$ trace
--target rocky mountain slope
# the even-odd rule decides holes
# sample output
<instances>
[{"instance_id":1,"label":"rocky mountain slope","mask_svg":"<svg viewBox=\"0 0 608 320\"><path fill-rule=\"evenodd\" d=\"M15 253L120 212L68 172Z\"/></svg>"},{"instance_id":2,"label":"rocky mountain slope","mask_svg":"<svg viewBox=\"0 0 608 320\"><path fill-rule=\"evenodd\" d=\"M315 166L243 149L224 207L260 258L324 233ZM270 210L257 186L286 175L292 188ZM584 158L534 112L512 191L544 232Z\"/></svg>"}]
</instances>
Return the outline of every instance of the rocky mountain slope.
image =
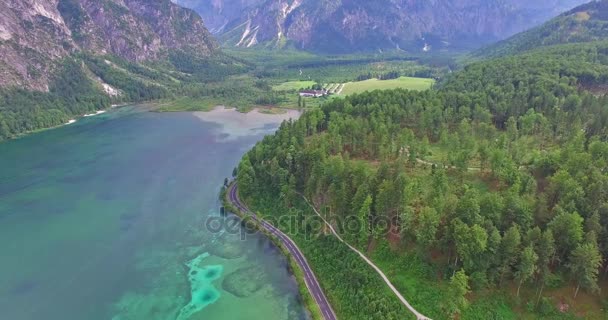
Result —
<instances>
[{"instance_id":1,"label":"rocky mountain slope","mask_svg":"<svg viewBox=\"0 0 608 320\"><path fill-rule=\"evenodd\" d=\"M14 86L24 88L46 91L56 63L62 58L81 52L97 55L112 54L127 60L138 62L157 59L167 55L172 50L193 52L200 56L208 56L218 47L205 27L201 18L193 11L174 4L169 0L148 1L144 0L0 0L0 87Z\"/></svg>"},{"instance_id":2,"label":"rocky mountain slope","mask_svg":"<svg viewBox=\"0 0 608 320\"><path fill-rule=\"evenodd\" d=\"M263 4L265 0L172 0L176 3L182 6L193 9L199 13L203 19L207 28L213 33L220 33L225 31L225 27L232 21L240 19L244 12L252 9L257 6Z\"/></svg>"},{"instance_id":3,"label":"rocky mountain slope","mask_svg":"<svg viewBox=\"0 0 608 320\"><path fill-rule=\"evenodd\" d=\"M226 44L247 47L260 45L279 47L290 45L307 50L331 52L349 52L355 50L371 50L389 48L398 48L410 51L433 50L444 48L466 48L477 47L481 44L499 40L539 24L564 11L585 2L585 0L558 0L536 1L512 0L439 0L427 1L411 0L238 0L176 0L195 9L206 19L213 21L221 20L221 37ZM234 13L242 11L239 17L234 19Z\"/></svg>"},{"instance_id":4,"label":"rocky mountain slope","mask_svg":"<svg viewBox=\"0 0 608 320\"><path fill-rule=\"evenodd\" d=\"M516 35L506 40L477 51L475 54L479 56L486 56L491 57L515 54L539 47L559 44L588 42L607 39L608 35L608 0L602 0L600 1L595 1L582 5L562 14L540 26Z\"/></svg>"}]
</instances>

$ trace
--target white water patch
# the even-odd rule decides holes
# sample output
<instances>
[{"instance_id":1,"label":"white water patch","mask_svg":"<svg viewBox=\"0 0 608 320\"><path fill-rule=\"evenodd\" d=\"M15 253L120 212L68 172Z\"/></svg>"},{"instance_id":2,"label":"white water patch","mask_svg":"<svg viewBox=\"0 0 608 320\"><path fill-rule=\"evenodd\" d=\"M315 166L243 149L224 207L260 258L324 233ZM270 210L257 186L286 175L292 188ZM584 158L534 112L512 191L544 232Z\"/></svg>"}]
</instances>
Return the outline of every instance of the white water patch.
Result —
<instances>
[{"instance_id":1,"label":"white water patch","mask_svg":"<svg viewBox=\"0 0 608 320\"><path fill-rule=\"evenodd\" d=\"M257 108L247 113L241 113L234 109L230 109L223 107L218 107L213 110L208 112L194 112L194 115L203 121L222 125L218 133L221 137L222 142L234 140L240 137L249 136L255 133L261 132L270 134L284 121L291 119L297 120L301 113L296 110L287 110L283 113L277 114L270 114L261 112Z\"/></svg>"},{"instance_id":2,"label":"white water patch","mask_svg":"<svg viewBox=\"0 0 608 320\"><path fill-rule=\"evenodd\" d=\"M107 111L103 110L100 110L94 113L88 114L83 115L83 117L90 117L105 113Z\"/></svg>"},{"instance_id":3,"label":"white water patch","mask_svg":"<svg viewBox=\"0 0 608 320\"><path fill-rule=\"evenodd\" d=\"M213 282L221 277L223 270L223 265L215 265L201 266L201 261L209 256L209 253L203 253L191 261L186 264L189 269L188 278L191 288L191 299L189 303L181 309L179 314L176 319L179 320L187 320L194 314L198 312L207 306L217 301L220 297L220 292L213 286Z\"/></svg>"}]
</instances>

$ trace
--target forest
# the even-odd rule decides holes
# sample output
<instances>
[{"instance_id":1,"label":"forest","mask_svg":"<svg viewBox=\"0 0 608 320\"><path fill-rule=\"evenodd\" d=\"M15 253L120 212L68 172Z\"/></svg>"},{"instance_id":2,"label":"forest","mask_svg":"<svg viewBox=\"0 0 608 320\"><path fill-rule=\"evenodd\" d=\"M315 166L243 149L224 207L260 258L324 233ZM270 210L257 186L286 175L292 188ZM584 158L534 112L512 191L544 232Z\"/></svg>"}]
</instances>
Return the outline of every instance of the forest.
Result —
<instances>
[{"instance_id":1,"label":"forest","mask_svg":"<svg viewBox=\"0 0 608 320\"><path fill-rule=\"evenodd\" d=\"M608 82L608 42L550 47L519 55L474 63L444 80L435 90L417 92L404 90L376 91L333 100L305 114L297 121L285 122L275 135L267 137L243 157L237 172L242 197L270 219L288 215L300 222L294 236L319 274L323 285L340 318L357 319L397 319L403 315L391 293L374 288L380 281L366 273L353 256L335 259L342 252L323 228L315 229L302 195L307 197L341 232L344 238L390 269L398 280L400 273L411 275L405 260L422 271L416 273L432 288L412 288L412 279L399 280L398 286L420 311L435 319L465 318L469 319L520 318L523 313L540 319L605 318L600 282L608 270L608 183L608 99L602 90ZM570 288L566 297L552 294L564 288ZM586 302L577 304L583 295Z\"/></svg>"},{"instance_id":2,"label":"forest","mask_svg":"<svg viewBox=\"0 0 608 320\"><path fill-rule=\"evenodd\" d=\"M0 89L0 141L14 137L29 131L61 125L65 123L74 116L88 113L110 107L110 98L103 94L87 76L77 61L67 58L60 67L55 79L47 92L34 92L21 89Z\"/></svg>"}]
</instances>

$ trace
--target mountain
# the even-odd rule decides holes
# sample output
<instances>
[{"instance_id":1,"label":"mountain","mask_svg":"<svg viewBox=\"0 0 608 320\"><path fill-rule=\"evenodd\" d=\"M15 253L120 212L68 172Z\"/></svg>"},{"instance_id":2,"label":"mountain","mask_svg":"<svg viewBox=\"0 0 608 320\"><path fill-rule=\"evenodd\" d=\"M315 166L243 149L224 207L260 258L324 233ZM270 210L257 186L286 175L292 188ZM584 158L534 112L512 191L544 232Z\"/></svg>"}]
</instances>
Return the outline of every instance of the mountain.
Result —
<instances>
[{"instance_id":1,"label":"mountain","mask_svg":"<svg viewBox=\"0 0 608 320\"><path fill-rule=\"evenodd\" d=\"M174 2L182 6L193 9L199 13L203 19L208 29L213 33L220 33L224 31L226 26L231 22L240 18L244 11L250 10L257 6L261 5L266 0L174 0Z\"/></svg>"},{"instance_id":2,"label":"mountain","mask_svg":"<svg viewBox=\"0 0 608 320\"><path fill-rule=\"evenodd\" d=\"M431 1L409 0L382 0L378 1L352 0L177 0L182 4L195 9L208 21L213 21L220 38L228 45L247 47L258 45L273 47L293 46L304 50L339 53L394 48L398 48L410 51L437 50L443 48L468 48L503 39L516 33L537 25L562 12L584 2L584 0L551 0L545 1L501 0L437 0Z\"/></svg>"},{"instance_id":3,"label":"mountain","mask_svg":"<svg viewBox=\"0 0 608 320\"><path fill-rule=\"evenodd\" d=\"M582 5L562 14L540 26L516 35L508 39L478 51L476 55L489 57L515 54L539 47L561 44L589 42L599 40L605 40L608 36L608 0L602 0L600 1L595 1Z\"/></svg>"},{"instance_id":4,"label":"mountain","mask_svg":"<svg viewBox=\"0 0 608 320\"><path fill-rule=\"evenodd\" d=\"M13 138L31 131L60 125L85 114L108 108L113 104L139 102L207 92L207 82L219 81L232 74L242 72L249 66L224 55L196 12L164 0L0 0L0 103L0 141Z\"/></svg>"},{"instance_id":5,"label":"mountain","mask_svg":"<svg viewBox=\"0 0 608 320\"><path fill-rule=\"evenodd\" d=\"M208 56L217 49L217 45L205 27L201 18L192 10L183 8L167 0L152 1L140 0L0 0L0 44L0 87L15 86L38 90L48 91L54 68L61 59L82 52L95 55L110 54L131 61L138 62L160 59L175 50L193 52L200 56Z\"/></svg>"}]
</instances>

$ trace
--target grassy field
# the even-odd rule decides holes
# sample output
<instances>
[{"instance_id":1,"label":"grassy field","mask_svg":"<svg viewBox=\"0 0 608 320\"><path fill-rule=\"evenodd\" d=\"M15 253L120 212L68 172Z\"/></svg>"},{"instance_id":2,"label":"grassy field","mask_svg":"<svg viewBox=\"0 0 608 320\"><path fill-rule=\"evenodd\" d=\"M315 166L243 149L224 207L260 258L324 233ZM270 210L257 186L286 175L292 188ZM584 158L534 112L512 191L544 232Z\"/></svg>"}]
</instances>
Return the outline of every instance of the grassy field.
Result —
<instances>
[{"instance_id":1,"label":"grassy field","mask_svg":"<svg viewBox=\"0 0 608 320\"><path fill-rule=\"evenodd\" d=\"M396 89L399 88L415 90L426 90L431 88L434 83L434 79L406 77L401 77L397 79L385 80L372 79L358 82L350 82L346 83L341 95L348 95L367 91L378 90Z\"/></svg>"},{"instance_id":2,"label":"grassy field","mask_svg":"<svg viewBox=\"0 0 608 320\"><path fill-rule=\"evenodd\" d=\"M317 83L314 81L288 81L275 86L273 86L273 90L278 91L290 91L299 90L304 88L308 88Z\"/></svg>"}]
</instances>

